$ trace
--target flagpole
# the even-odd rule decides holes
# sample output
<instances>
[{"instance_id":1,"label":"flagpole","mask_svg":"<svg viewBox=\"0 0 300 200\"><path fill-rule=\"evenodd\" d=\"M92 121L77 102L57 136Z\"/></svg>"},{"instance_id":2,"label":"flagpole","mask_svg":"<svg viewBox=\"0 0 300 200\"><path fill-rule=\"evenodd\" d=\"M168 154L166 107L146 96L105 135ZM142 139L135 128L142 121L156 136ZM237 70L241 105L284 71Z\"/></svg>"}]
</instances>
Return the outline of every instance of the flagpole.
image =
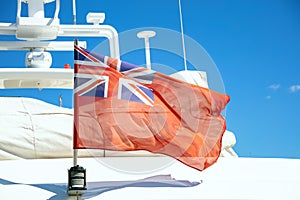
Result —
<instances>
[{"instance_id":1,"label":"flagpole","mask_svg":"<svg viewBox=\"0 0 300 200\"><path fill-rule=\"evenodd\" d=\"M77 166L78 164L77 160L78 156L78 149L74 149L73 147L73 166ZM78 40L76 37L74 40L74 45L77 46L78 46ZM74 107L76 106L75 99L74 100ZM75 129L75 127L74 125L73 132L74 134ZM75 69L75 62L74 64L74 71ZM75 113L74 114L74 119L75 117ZM73 136L73 141L74 139L74 135ZM74 110L75 111L75 107ZM74 122L75 124L75 121Z\"/></svg>"},{"instance_id":2,"label":"flagpole","mask_svg":"<svg viewBox=\"0 0 300 200\"><path fill-rule=\"evenodd\" d=\"M73 167L71 167L68 171L68 194L71 195L79 197L80 196L87 190L86 183L86 171L83 167L78 165L77 161L78 155L78 149L74 149L75 145L76 137L75 133L77 128L76 125L78 122L78 116L76 108L77 109L78 109L77 100L76 96L74 94L74 114L73 131ZM77 71L77 65L75 65L75 61L78 57L79 56L74 56L74 78ZM79 45L78 44L78 40L76 38L74 41L74 47ZM74 86L76 86L76 82L74 82ZM75 52L75 47L74 50Z\"/></svg>"},{"instance_id":3,"label":"flagpole","mask_svg":"<svg viewBox=\"0 0 300 200\"><path fill-rule=\"evenodd\" d=\"M78 149L73 149L73 166L77 166L78 164L77 160L78 154Z\"/></svg>"}]
</instances>

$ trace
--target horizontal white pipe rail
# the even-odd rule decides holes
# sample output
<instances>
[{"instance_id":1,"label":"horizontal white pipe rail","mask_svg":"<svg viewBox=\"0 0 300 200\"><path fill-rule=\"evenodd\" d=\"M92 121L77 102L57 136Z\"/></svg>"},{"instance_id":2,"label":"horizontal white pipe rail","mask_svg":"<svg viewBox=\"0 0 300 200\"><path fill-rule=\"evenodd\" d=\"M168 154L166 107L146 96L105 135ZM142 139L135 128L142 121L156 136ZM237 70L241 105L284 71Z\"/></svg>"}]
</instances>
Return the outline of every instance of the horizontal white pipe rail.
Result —
<instances>
[{"instance_id":1,"label":"horizontal white pipe rail","mask_svg":"<svg viewBox=\"0 0 300 200\"><path fill-rule=\"evenodd\" d=\"M41 48L48 51L72 51L74 48L74 42L72 41L47 41L49 42L43 41L0 41L0 50L28 50L36 48ZM86 41L79 41L79 46L86 48Z\"/></svg>"},{"instance_id":2,"label":"horizontal white pipe rail","mask_svg":"<svg viewBox=\"0 0 300 200\"><path fill-rule=\"evenodd\" d=\"M119 47L119 43L118 34L114 27L113 27L109 25L60 25L59 27L58 36L65 37L104 37L108 39L109 41L110 51L111 57L120 59ZM17 29L18 28L16 24L8 23L0 23L0 34L5 35L16 35ZM1 47L4 48L6 47Z\"/></svg>"}]
</instances>

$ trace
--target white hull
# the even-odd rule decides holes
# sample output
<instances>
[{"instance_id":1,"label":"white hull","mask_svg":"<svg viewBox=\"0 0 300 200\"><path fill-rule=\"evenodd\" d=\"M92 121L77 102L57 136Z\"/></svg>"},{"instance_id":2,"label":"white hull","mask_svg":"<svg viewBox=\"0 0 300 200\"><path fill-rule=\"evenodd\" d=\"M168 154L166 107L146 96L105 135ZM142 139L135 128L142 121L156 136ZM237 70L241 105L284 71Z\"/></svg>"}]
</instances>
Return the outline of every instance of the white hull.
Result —
<instances>
[{"instance_id":1,"label":"white hull","mask_svg":"<svg viewBox=\"0 0 300 200\"><path fill-rule=\"evenodd\" d=\"M277 199L283 199L296 200L300 199L299 184L300 186L300 159L246 158L220 158L217 163L201 173L174 160L171 161L160 169L150 171L146 170L151 164L154 169L162 162L163 157L111 157L109 158L79 158L79 164L87 169L87 186L88 188L83 197L90 199L169 199L214 199L268 199L272 200ZM68 197L66 192L67 182L67 170L72 164L72 159L38 159L34 160L24 160L2 161L0 163L1 176L0 183L0 195L1 199L77 199L74 197ZM200 184L193 187L163 187L159 180L153 182L147 186L138 180L158 175L170 175L177 180L204 181ZM126 186L126 181L137 182L132 186L122 187L122 184ZM114 169L110 166L120 166Z\"/></svg>"}]
</instances>

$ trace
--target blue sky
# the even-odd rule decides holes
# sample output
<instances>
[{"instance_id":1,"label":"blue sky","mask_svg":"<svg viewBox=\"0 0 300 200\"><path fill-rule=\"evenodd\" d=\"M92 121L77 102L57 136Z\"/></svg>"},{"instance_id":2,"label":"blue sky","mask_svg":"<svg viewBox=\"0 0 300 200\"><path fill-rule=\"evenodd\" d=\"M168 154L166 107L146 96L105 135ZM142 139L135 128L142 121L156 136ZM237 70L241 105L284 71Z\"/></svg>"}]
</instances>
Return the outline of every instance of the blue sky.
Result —
<instances>
[{"instance_id":1,"label":"blue sky","mask_svg":"<svg viewBox=\"0 0 300 200\"><path fill-rule=\"evenodd\" d=\"M206 51L217 68L217 72L207 74L212 89L220 90L219 86L215 86L215 76L220 76L226 92L232 98L226 110L227 128L235 133L238 142L234 148L240 156L300 158L300 36L300 2L296 0L242 0L181 0L185 35L194 40ZM149 1L139 0L77 0L77 24L85 24L85 17L88 12L106 12L105 24L109 24L115 27L119 33L126 33L120 39L126 40L128 34L133 33L138 27L140 31L145 27L158 27L179 32L180 30L178 0L153 0ZM63 95L65 107L72 107L72 90L50 90L11 90L9 91L0 91L0 96L34 96L58 105L58 96ZM152 62L161 63L179 70L183 69L182 59L163 51L152 51ZM0 52L1 67L24 67L25 52ZM1 1L1 5L0 22L15 22L16 1ZM139 49L121 57L136 64L144 64L143 42L137 39L136 43L141 45ZM71 1L64 0L61 5L60 18L62 24L72 24L72 12ZM64 63L72 63L72 53L64 52L53 56L53 67L62 67ZM93 49L101 42L93 38L88 45L88 49ZM187 47L187 55L198 54L197 49ZM11 36L0 36L0 40L15 39ZM48 10L53 9L55 3L47 5ZM120 41L122 50L122 45L127 41ZM179 40L173 43L182 44ZM21 59L6 59L17 57ZM66 38L71 41L74 38Z\"/></svg>"}]
</instances>

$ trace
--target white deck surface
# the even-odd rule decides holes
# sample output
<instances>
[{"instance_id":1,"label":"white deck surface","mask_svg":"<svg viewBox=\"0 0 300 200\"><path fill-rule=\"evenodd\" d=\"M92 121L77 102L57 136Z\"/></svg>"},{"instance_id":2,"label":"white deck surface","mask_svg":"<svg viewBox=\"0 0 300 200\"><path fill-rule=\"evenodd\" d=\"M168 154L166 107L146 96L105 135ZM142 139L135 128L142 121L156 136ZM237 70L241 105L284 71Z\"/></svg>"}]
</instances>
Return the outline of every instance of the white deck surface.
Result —
<instances>
[{"instance_id":1,"label":"white deck surface","mask_svg":"<svg viewBox=\"0 0 300 200\"><path fill-rule=\"evenodd\" d=\"M213 200L218 199L279 199L300 200L300 159L294 159L230 158L220 158L216 164L202 172L197 171L169 158L161 157L111 157L98 159L92 158L80 158L78 164L87 169L87 175L88 189L81 199L177 199L209 199ZM0 161L0 195L1 199L77 199L66 194L67 179L67 171L72 165L72 159L50 159L20 160ZM177 187L184 184L181 180L196 181L201 183L192 187ZM175 180L164 181L160 179L160 175L171 175ZM150 182L141 180L142 179L156 176Z\"/></svg>"}]
</instances>

